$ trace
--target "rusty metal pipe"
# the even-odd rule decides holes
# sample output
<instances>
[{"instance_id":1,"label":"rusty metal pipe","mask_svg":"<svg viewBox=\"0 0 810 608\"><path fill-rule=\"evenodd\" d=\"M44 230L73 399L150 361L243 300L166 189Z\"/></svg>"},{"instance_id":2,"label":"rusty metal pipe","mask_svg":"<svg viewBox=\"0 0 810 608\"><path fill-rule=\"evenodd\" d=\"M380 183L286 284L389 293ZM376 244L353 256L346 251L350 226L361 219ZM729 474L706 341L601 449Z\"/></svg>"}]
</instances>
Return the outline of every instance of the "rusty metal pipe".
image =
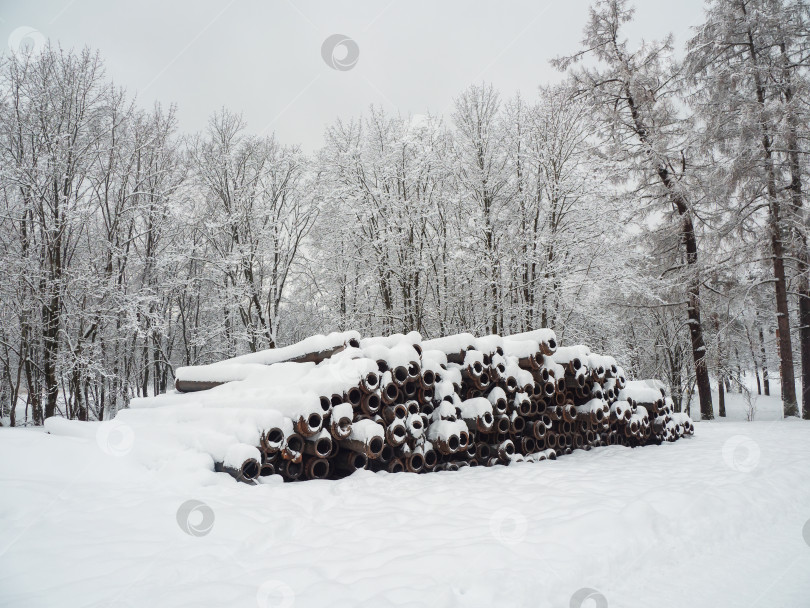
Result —
<instances>
[{"instance_id":1,"label":"rusty metal pipe","mask_svg":"<svg viewBox=\"0 0 810 608\"><path fill-rule=\"evenodd\" d=\"M218 463L214 470L221 472L226 472L238 481L251 482L260 476L261 470L261 465L255 458L248 458L237 468L225 465L224 463Z\"/></svg>"},{"instance_id":2,"label":"rusty metal pipe","mask_svg":"<svg viewBox=\"0 0 810 608\"><path fill-rule=\"evenodd\" d=\"M361 400L360 409L368 416L374 416L379 411L382 404L379 393L373 392L364 395Z\"/></svg>"},{"instance_id":3,"label":"rusty metal pipe","mask_svg":"<svg viewBox=\"0 0 810 608\"><path fill-rule=\"evenodd\" d=\"M511 439L506 439L498 444L490 447L497 455L499 460L504 463L508 463L513 455L515 454L515 445Z\"/></svg>"},{"instance_id":4,"label":"rusty metal pipe","mask_svg":"<svg viewBox=\"0 0 810 608\"><path fill-rule=\"evenodd\" d=\"M535 421L532 427L532 431L533 437L537 440L544 439L547 432L547 428L541 419L537 421Z\"/></svg>"},{"instance_id":5,"label":"rusty metal pipe","mask_svg":"<svg viewBox=\"0 0 810 608\"><path fill-rule=\"evenodd\" d=\"M385 443L382 438L378 436L374 436L367 442L351 439L343 439L338 442L341 448L344 448L351 451L364 453L369 459L374 459L378 458L383 449Z\"/></svg>"},{"instance_id":6,"label":"rusty metal pipe","mask_svg":"<svg viewBox=\"0 0 810 608\"><path fill-rule=\"evenodd\" d=\"M295 423L295 430L304 437L310 437L316 435L322 430L323 420L322 415L316 412L311 412L305 417L301 416Z\"/></svg>"},{"instance_id":7,"label":"rusty metal pipe","mask_svg":"<svg viewBox=\"0 0 810 608\"><path fill-rule=\"evenodd\" d=\"M322 435L305 441L303 447L303 452L306 454L313 455L319 458L326 458L330 456L333 446L332 438L328 435Z\"/></svg>"},{"instance_id":8,"label":"rusty metal pipe","mask_svg":"<svg viewBox=\"0 0 810 608\"><path fill-rule=\"evenodd\" d=\"M380 384L380 379L378 374L374 372L370 372L364 376L359 383L359 387L361 391L368 394L378 389Z\"/></svg>"},{"instance_id":9,"label":"rusty metal pipe","mask_svg":"<svg viewBox=\"0 0 810 608\"><path fill-rule=\"evenodd\" d=\"M413 473L417 473L421 472L424 467L425 463L424 458L422 454L418 452L412 452L406 456L404 460L406 471Z\"/></svg>"},{"instance_id":10,"label":"rusty metal pipe","mask_svg":"<svg viewBox=\"0 0 810 608\"><path fill-rule=\"evenodd\" d=\"M328 460L323 458L313 458L308 460L305 466L305 476L309 479L325 479L329 474L330 468L330 464Z\"/></svg>"},{"instance_id":11,"label":"rusty metal pipe","mask_svg":"<svg viewBox=\"0 0 810 608\"><path fill-rule=\"evenodd\" d=\"M399 424L393 424L386 426L385 433L386 442L395 447L402 445L407 440L407 428L404 423Z\"/></svg>"},{"instance_id":12,"label":"rusty metal pipe","mask_svg":"<svg viewBox=\"0 0 810 608\"><path fill-rule=\"evenodd\" d=\"M420 377L420 383L423 388L430 388L434 386L436 381L436 376L433 371L428 369L423 371Z\"/></svg>"},{"instance_id":13,"label":"rusty metal pipe","mask_svg":"<svg viewBox=\"0 0 810 608\"><path fill-rule=\"evenodd\" d=\"M343 471L353 472L357 470L366 468L368 461L367 456L361 452L356 452L349 451L339 453L336 458L334 458L336 469Z\"/></svg>"},{"instance_id":14,"label":"rusty metal pipe","mask_svg":"<svg viewBox=\"0 0 810 608\"><path fill-rule=\"evenodd\" d=\"M340 440L348 438L351 432L351 428L352 422L351 418L347 416L342 416L336 419L333 414L330 421L329 432L335 440Z\"/></svg>"},{"instance_id":15,"label":"rusty metal pipe","mask_svg":"<svg viewBox=\"0 0 810 608\"><path fill-rule=\"evenodd\" d=\"M352 387L346 391L345 396L345 401L349 403L354 407L359 407L364 394L359 387Z\"/></svg>"},{"instance_id":16,"label":"rusty metal pipe","mask_svg":"<svg viewBox=\"0 0 810 608\"><path fill-rule=\"evenodd\" d=\"M406 408L409 415L411 414L416 415L420 414L420 406L418 401L414 400L408 400L404 405Z\"/></svg>"},{"instance_id":17,"label":"rusty metal pipe","mask_svg":"<svg viewBox=\"0 0 810 608\"><path fill-rule=\"evenodd\" d=\"M399 398L400 394L400 389L395 383L391 383L383 388L381 395L382 402L386 404L392 404L396 402Z\"/></svg>"},{"instance_id":18,"label":"rusty metal pipe","mask_svg":"<svg viewBox=\"0 0 810 608\"><path fill-rule=\"evenodd\" d=\"M261 449L265 454L276 454L281 450L284 442L284 433L279 427L273 427L273 428L265 430L260 439Z\"/></svg>"},{"instance_id":19,"label":"rusty metal pipe","mask_svg":"<svg viewBox=\"0 0 810 608\"><path fill-rule=\"evenodd\" d=\"M381 413L382 417L386 424L392 424L396 419L404 420L407 416L409 412L405 405L400 403L400 404L388 405L382 406Z\"/></svg>"},{"instance_id":20,"label":"rusty metal pipe","mask_svg":"<svg viewBox=\"0 0 810 608\"><path fill-rule=\"evenodd\" d=\"M405 466L403 462L400 458L394 458L388 463L387 468L388 473L400 473L405 471Z\"/></svg>"},{"instance_id":21,"label":"rusty metal pipe","mask_svg":"<svg viewBox=\"0 0 810 608\"><path fill-rule=\"evenodd\" d=\"M285 444L281 451L282 456L285 460L300 463L302 459L302 455L304 444L304 439L299 435L294 433L286 437Z\"/></svg>"},{"instance_id":22,"label":"rusty metal pipe","mask_svg":"<svg viewBox=\"0 0 810 608\"><path fill-rule=\"evenodd\" d=\"M279 466L279 471L281 475L290 480L295 480L300 478L304 472L304 466L302 461L284 460Z\"/></svg>"},{"instance_id":23,"label":"rusty metal pipe","mask_svg":"<svg viewBox=\"0 0 810 608\"><path fill-rule=\"evenodd\" d=\"M458 435L452 434L446 438L438 438L433 442L436 450L443 455L449 455L454 453L460 448L460 441Z\"/></svg>"},{"instance_id":24,"label":"rusty metal pipe","mask_svg":"<svg viewBox=\"0 0 810 608\"><path fill-rule=\"evenodd\" d=\"M402 385L402 391L407 399L413 399L417 395L418 391L422 388L418 380L409 379Z\"/></svg>"},{"instance_id":25,"label":"rusty metal pipe","mask_svg":"<svg viewBox=\"0 0 810 608\"><path fill-rule=\"evenodd\" d=\"M401 387L408 380L409 376L408 368L404 366L397 366L392 372L393 381L397 386Z\"/></svg>"},{"instance_id":26,"label":"rusty metal pipe","mask_svg":"<svg viewBox=\"0 0 810 608\"><path fill-rule=\"evenodd\" d=\"M481 442L477 442L475 446L476 450L476 459L480 462L486 462L490 458L491 452L490 447L488 444Z\"/></svg>"},{"instance_id":27,"label":"rusty metal pipe","mask_svg":"<svg viewBox=\"0 0 810 608\"><path fill-rule=\"evenodd\" d=\"M431 448L423 451L424 465L425 470L432 470L436 465L438 461L438 457L435 450Z\"/></svg>"}]
</instances>

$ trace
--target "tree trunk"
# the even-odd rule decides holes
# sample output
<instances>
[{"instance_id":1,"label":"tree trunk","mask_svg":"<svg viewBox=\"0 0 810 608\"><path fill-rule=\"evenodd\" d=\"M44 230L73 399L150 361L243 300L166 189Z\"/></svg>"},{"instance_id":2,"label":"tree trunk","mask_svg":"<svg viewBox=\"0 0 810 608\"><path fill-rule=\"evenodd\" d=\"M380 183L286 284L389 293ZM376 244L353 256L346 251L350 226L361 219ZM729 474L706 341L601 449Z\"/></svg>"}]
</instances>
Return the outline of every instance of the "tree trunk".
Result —
<instances>
[{"instance_id":1,"label":"tree trunk","mask_svg":"<svg viewBox=\"0 0 810 608\"><path fill-rule=\"evenodd\" d=\"M808 276L810 269L810 254L808 246L802 196L803 185L798 132L799 127L796 113L793 107L794 96L791 78L791 63L784 41L780 46L781 55L783 62L783 90L788 129L787 137L788 157L791 180L789 187L794 218L795 243L797 248L796 257L798 261L799 282L798 286L799 298L799 329L802 388L802 410L804 419L810 419L810 280Z\"/></svg>"},{"instance_id":2,"label":"tree trunk","mask_svg":"<svg viewBox=\"0 0 810 608\"><path fill-rule=\"evenodd\" d=\"M786 278L782 237L782 229L770 132L766 117L766 108L765 89L758 72L754 72L755 94L760 111L759 120L761 143L766 174L766 187L769 211L769 226L774 274L774 283L776 299L778 345L780 357L780 369L783 409L785 417L799 415L795 391L795 383ZM759 69L759 62L753 36L750 29L747 33L750 58L755 71ZM742 13L746 15L745 5L741 4Z\"/></svg>"},{"instance_id":3,"label":"tree trunk","mask_svg":"<svg viewBox=\"0 0 810 608\"><path fill-rule=\"evenodd\" d=\"M765 396L770 396L770 388L768 370L766 348L765 350L764 333L761 325L759 328L760 352L763 383L764 392Z\"/></svg>"},{"instance_id":4,"label":"tree trunk","mask_svg":"<svg viewBox=\"0 0 810 608\"><path fill-rule=\"evenodd\" d=\"M720 417L726 417L725 404L726 383L722 347L721 342L719 316L715 312L714 317L714 324L717 337L717 364L718 386L718 413Z\"/></svg>"},{"instance_id":5,"label":"tree trunk","mask_svg":"<svg viewBox=\"0 0 810 608\"><path fill-rule=\"evenodd\" d=\"M706 363L706 351L700 315L700 279L697 273L698 252L696 236L689 206L685 197L673 180L666 165L659 162L655 169L659 178L666 189L669 199L679 214L681 221L680 231L681 239L686 251L686 259L689 270L687 315L701 412L701 419L710 420L714 418L708 369ZM648 138L649 131L643 121L629 86L626 82L624 86L626 96L625 100L631 113L636 134L651 154L654 149ZM617 47L617 56L622 56Z\"/></svg>"},{"instance_id":6,"label":"tree trunk","mask_svg":"<svg viewBox=\"0 0 810 608\"><path fill-rule=\"evenodd\" d=\"M793 356L790 332L789 309L787 295L787 285L784 261L784 252L782 240L779 207L776 197L775 179L772 164L768 173L768 190L770 201L770 219L769 223L773 261L777 316L777 337L780 359L781 392L783 403L783 411L785 416L798 416L798 409L795 390L795 382Z\"/></svg>"}]
</instances>

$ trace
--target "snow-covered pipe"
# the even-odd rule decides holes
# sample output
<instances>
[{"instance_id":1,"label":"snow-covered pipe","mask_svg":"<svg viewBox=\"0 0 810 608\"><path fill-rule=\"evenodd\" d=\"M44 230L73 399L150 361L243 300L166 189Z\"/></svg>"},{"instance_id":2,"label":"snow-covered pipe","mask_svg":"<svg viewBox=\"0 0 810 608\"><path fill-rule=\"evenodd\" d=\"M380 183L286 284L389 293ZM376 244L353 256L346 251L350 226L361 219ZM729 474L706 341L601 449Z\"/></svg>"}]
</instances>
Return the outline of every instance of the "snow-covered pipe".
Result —
<instances>
[{"instance_id":1,"label":"snow-covered pipe","mask_svg":"<svg viewBox=\"0 0 810 608\"><path fill-rule=\"evenodd\" d=\"M522 434L525 427L525 419L521 416L515 411L510 418L509 432L514 435L518 435Z\"/></svg>"},{"instance_id":2,"label":"snow-covered pipe","mask_svg":"<svg viewBox=\"0 0 810 608\"><path fill-rule=\"evenodd\" d=\"M282 448L284 443L285 437L284 431L278 427L272 427L272 428L265 430L260 437L260 443L262 451L267 454L277 454Z\"/></svg>"},{"instance_id":3,"label":"snow-covered pipe","mask_svg":"<svg viewBox=\"0 0 810 608\"><path fill-rule=\"evenodd\" d=\"M487 398L492 406L494 413L501 414L506 413L508 406L508 404L506 392L501 387L495 386L487 393Z\"/></svg>"},{"instance_id":4,"label":"snow-covered pipe","mask_svg":"<svg viewBox=\"0 0 810 608\"><path fill-rule=\"evenodd\" d=\"M261 470L261 452L254 446L242 443L238 443L229 447L226 452L223 462L218 464L217 470L226 472L239 481L251 481L259 477Z\"/></svg>"},{"instance_id":5,"label":"snow-covered pipe","mask_svg":"<svg viewBox=\"0 0 810 608\"><path fill-rule=\"evenodd\" d=\"M303 453L315 456L319 458L327 458L331 453L333 449L333 443L331 435L325 429L317 435L305 440L303 447Z\"/></svg>"},{"instance_id":6,"label":"snow-covered pipe","mask_svg":"<svg viewBox=\"0 0 810 608\"><path fill-rule=\"evenodd\" d=\"M515 453L515 445L511 439L507 439L495 445L490 445L491 452L497 454L497 458L504 464L508 463L511 458Z\"/></svg>"},{"instance_id":7,"label":"snow-covered pipe","mask_svg":"<svg viewBox=\"0 0 810 608\"><path fill-rule=\"evenodd\" d=\"M524 340L514 340L510 338L503 341L503 349L505 357L514 357L517 361L519 366L525 370L538 371L540 370L544 359L544 355L538 342L530 339Z\"/></svg>"},{"instance_id":8,"label":"snow-covered pipe","mask_svg":"<svg viewBox=\"0 0 810 608\"><path fill-rule=\"evenodd\" d=\"M304 444L304 440L301 435L294 433L289 435L285 438L285 442L281 452L283 458L296 463L301 462Z\"/></svg>"},{"instance_id":9,"label":"snow-covered pipe","mask_svg":"<svg viewBox=\"0 0 810 608\"><path fill-rule=\"evenodd\" d=\"M175 388L181 392L191 392L209 389L228 382L242 380L247 370L242 366L251 365L271 365L279 363L319 363L344 350L347 346L359 347L359 333L354 331L336 332L326 336L320 335L312 336L295 344L286 347L269 349L232 358L208 365L179 367L175 372Z\"/></svg>"},{"instance_id":10,"label":"snow-covered pipe","mask_svg":"<svg viewBox=\"0 0 810 608\"><path fill-rule=\"evenodd\" d=\"M324 427L328 424L328 431L335 440L347 438L351 430L352 418L352 408L350 404L344 403L337 407L332 409L328 419L324 421Z\"/></svg>"},{"instance_id":11,"label":"snow-covered pipe","mask_svg":"<svg viewBox=\"0 0 810 608\"><path fill-rule=\"evenodd\" d=\"M555 332L547 328L540 329L514 334L505 337L504 340L513 340L517 341L524 340L533 340L538 342L544 354L551 356L557 349L557 340Z\"/></svg>"},{"instance_id":12,"label":"snow-covered pipe","mask_svg":"<svg viewBox=\"0 0 810 608\"><path fill-rule=\"evenodd\" d=\"M424 353L430 350L437 350L443 353L447 357L447 361L459 364L463 362L467 350L474 350L476 338L472 334L466 333L461 333L454 335L428 340L423 340L421 344Z\"/></svg>"},{"instance_id":13,"label":"snow-covered pipe","mask_svg":"<svg viewBox=\"0 0 810 608\"><path fill-rule=\"evenodd\" d=\"M321 431L323 423L323 417L317 412L312 412L305 417L302 416L294 422L295 430L304 437L311 437L318 434Z\"/></svg>"},{"instance_id":14,"label":"snow-covered pipe","mask_svg":"<svg viewBox=\"0 0 810 608\"><path fill-rule=\"evenodd\" d=\"M385 427L385 439L388 444L394 447L398 447L406 442L408 435L407 427L402 419L397 418Z\"/></svg>"},{"instance_id":15,"label":"snow-covered pipe","mask_svg":"<svg viewBox=\"0 0 810 608\"><path fill-rule=\"evenodd\" d=\"M379 457L385 445L384 439L385 433L383 426L371 420L358 420L353 423L350 436L346 439L339 441L341 447L352 451L365 453L369 459L375 459Z\"/></svg>"}]
</instances>

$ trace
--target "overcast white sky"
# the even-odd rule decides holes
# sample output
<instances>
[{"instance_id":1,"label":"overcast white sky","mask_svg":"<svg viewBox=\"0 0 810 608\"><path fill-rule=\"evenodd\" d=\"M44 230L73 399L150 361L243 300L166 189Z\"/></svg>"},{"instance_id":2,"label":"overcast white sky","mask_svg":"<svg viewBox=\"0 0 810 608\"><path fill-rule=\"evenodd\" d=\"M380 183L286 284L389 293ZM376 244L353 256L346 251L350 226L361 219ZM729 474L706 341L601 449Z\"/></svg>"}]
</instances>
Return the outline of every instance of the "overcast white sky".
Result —
<instances>
[{"instance_id":1,"label":"overcast white sky","mask_svg":"<svg viewBox=\"0 0 810 608\"><path fill-rule=\"evenodd\" d=\"M538 84L561 78L548 64L549 58L577 50L590 0L505 0L484 2L475 0L197 0L0 0L0 40L6 41L17 28L29 26L66 46L90 46L100 50L106 62L108 75L137 95L142 106L156 101L178 104L180 127L186 133L204 128L209 115L223 105L244 114L251 131L274 130L283 143L300 143L308 152L321 145L323 128L337 117L357 116L370 104L380 104L390 111L411 114L444 112L458 93L473 82L490 81L507 97L519 90L525 95L533 95ZM636 22L630 30L633 37L660 38L672 31L681 45L702 15L703 0L638 0ZM321 57L321 42L333 33L345 34L359 45L359 60L352 70L338 71L327 66Z\"/></svg>"}]
</instances>

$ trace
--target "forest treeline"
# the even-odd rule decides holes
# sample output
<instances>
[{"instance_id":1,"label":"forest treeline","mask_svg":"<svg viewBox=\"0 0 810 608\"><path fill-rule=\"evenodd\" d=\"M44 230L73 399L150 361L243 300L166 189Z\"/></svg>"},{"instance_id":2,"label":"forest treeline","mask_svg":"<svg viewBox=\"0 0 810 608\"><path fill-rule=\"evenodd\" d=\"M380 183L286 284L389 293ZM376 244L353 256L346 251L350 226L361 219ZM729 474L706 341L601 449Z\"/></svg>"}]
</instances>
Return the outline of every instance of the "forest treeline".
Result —
<instances>
[{"instance_id":1,"label":"forest treeline","mask_svg":"<svg viewBox=\"0 0 810 608\"><path fill-rule=\"evenodd\" d=\"M603 0L592 6L579 53L553 60L565 79L530 96L505 97L485 82L461 91L447 115L401 116L372 107L359 117L337 121L325 130L323 148L312 154L251 131L235 109L221 109L199 134L179 133L175 107L143 109L107 76L99 53L50 45L34 53L11 53L0 59L0 411L5 424L39 424L50 415L106 420L133 397L171 389L174 369L290 343L312 334L352 328L369 335L418 330L426 338L460 332L508 334L546 326L554 329L563 344L585 342L597 351L621 353L620 362L631 375L664 378L680 411L697 394L703 419L712 415L709 377L723 390L742 390L745 372L755 372L760 390L783 393L785 414L810 416L810 395L796 394L795 379L810 389L810 298L807 191L810 120L810 10L805 0L711 0L685 48L675 48L672 39L635 44L622 34L633 10L622 0ZM781 378L781 387L770 387L768 372Z\"/></svg>"}]
</instances>

